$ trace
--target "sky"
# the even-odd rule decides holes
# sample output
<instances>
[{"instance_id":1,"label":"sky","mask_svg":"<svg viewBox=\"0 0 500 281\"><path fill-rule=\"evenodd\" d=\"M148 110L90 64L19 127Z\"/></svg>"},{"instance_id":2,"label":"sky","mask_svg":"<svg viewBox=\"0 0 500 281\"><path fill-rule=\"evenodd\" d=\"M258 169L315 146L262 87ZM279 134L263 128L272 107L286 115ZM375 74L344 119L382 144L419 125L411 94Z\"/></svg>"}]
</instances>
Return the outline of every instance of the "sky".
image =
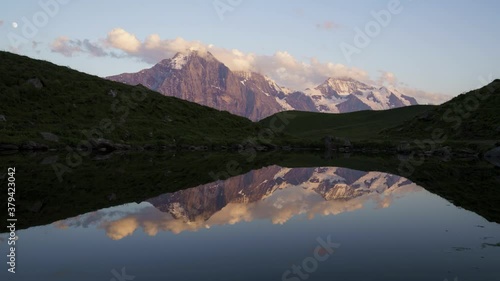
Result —
<instances>
[{"instance_id":1,"label":"sky","mask_svg":"<svg viewBox=\"0 0 500 281\"><path fill-rule=\"evenodd\" d=\"M415 97L422 103L440 103L456 95L479 87L500 77L500 39L498 35L500 2L495 0L474 1L470 0L363 0L327 1L283 0L279 1L247 0L136 1L128 0L88 1L78 0L54 0L24 1L4 0L0 5L0 49L48 61L102 77L149 68L160 60L188 50L209 51L232 70L256 71L268 76L282 86L300 90L318 85L329 77L347 76L376 85L392 85Z\"/></svg>"}]
</instances>

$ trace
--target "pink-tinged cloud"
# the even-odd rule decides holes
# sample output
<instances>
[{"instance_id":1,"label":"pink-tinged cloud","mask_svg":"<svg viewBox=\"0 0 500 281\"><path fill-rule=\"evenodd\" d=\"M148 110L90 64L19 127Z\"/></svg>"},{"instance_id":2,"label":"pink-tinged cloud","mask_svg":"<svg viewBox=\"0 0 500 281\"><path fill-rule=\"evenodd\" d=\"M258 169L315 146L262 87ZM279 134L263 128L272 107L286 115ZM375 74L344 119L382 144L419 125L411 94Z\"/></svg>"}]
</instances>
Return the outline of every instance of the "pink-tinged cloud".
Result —
<instances>
[{"instance_id":1,"label":"pink-tinged cloud","mask_svg":"<svg viewBox=\"0 0 500 281\"><path fill-rule=\"evenodd\" d=\"M336 23L332 21L326 21L316 24L317 29L330 31L331 30L339 29L341 26L341 25Z\"/></svg>"},{"instance_id":2,"label":"pink-tinged cloud","mask_svg":"<svg viewBox=\"0 0 500 281\"><path fill-rule=\"evenodd\" d=\"M403 93L408 96L413 97L417 100L419 104L426 104L439 105L452 99L453 97L450 95L448 95L437 93L428 92L414 88L401 86L398 88L401 93Z\"/></svg>"},{"instance_id":3,"label":"pink-tinged cloud","mask_svg":"<svg viewBox=\"0 0 500 281\"><path fill-rule=\"evenodd\" d=\"M106 42L111 46L129 53L133 53L139 51L140 47L141 47L141 43L134 34L129 33L121 28L116 28L109 32L107 38Z\"/></svg>"},{"instance_id":4,"label":"pink-tinged cloud","mask_svg":"<svg viewBox=\"0 0 500 281\"><path fill-rule=\"evenodd\" d=\"M71 40L66 37L59 37L52 44L51 51L60 53L65 56L72 56L78 53L89 54L93 56L129 57L136 58L153 65L164 59L173 57L176 53L194 50L201 52L209 52L233 71L252 71L261 73L276 81L280 85L296 90L302 90L315 87L330 77L350 77L369 84L386 83L396 84L398 80L394 74L389 72L384 73L378 81L371 79L365 70L337 63L320 61L312 56L308 61L300 61L290 53L284 50L278 51L271 55L261 55L250 52L243 52L237 49L227 49L197 41L189 41L179 37L174 39L163 39L157 34L151 34L141 41L137 36L121 28L115 28L109 32L105 38L97 41L83 40ZM450 98L446 96L414 90L418 101L438 103ZM323 24L323 28L333 28L335 24L327 22ZM404 92L409 96L413 94Z\"/></svg>"},{"instance_id":5,"label":"pink-tinged cloud","mask_svg":"<svg viewBox=\"0 0 500 281\"><path fill-rule=\"evenodd\" d=\"M378 82L380 85L384 85L397 86L398 82L398 80L395 75L394 73L390 72L379 71L381 72L381 75L379 79L378 78Z\"/></svg>"},{"instance_id":6,"label":"pink-tinged cloud","mask_svg":"<svg viewBox=\"0 0 500 281\"><path fill-rule=\"evenodd\" d=\"M376 82L380 85L390 87L388 88L397 89L401 93L415 98L419 104L429 104L438 105L450 100L452 96L442 94L426 92L421 90L410 87L400 82L394 73L385 71L380 71L380 76Z\"/></svg>"},{"instance_id":7,"label":"pink-tinged cloud","mask_svg":"<svg viewBox=\"0 0 500 281\"><path fill-rule=\"evenodd\" d=\"M72 57L74 54L82 52L82 49L75 45L71 43L71 41L68 37L64 36L60 36L53 41L51 45L51 51L59 53L67 57Z\"/></svg>"}]
</instances>

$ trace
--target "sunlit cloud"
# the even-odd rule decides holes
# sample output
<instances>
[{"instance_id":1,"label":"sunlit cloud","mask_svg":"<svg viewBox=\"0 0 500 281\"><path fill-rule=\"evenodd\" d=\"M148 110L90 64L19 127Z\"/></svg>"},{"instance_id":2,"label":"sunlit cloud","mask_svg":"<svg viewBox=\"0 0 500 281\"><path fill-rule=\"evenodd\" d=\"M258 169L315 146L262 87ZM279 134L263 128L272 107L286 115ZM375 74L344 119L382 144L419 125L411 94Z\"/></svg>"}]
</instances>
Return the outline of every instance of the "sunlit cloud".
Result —
<instances>
[{"instance_id":1,"label":"sunlit cloud","mask_svg":"<svg viewBox=\"0 0 500 281\"><path fill-rule=\"evenodd\" d=\"M118 49L131 53L137 52L142 45L140 41L138 40L136 36L120 28L116 28L108 33L106 42L111 46Z\"/></svg>"},{"instance_id":2,"label":"sunlit cloud","mask_svg":"<svg viewBox=\"0 0 500 281\"><path fill-rule=\"evenodd\" d=\"M401 83L394 73L386 71L380 71L380 76L376 81L379 85L384 86L388 86L396 88L401 93L411 97L415 98L419 104L429 104L438 105L450 100L453 97L445 94L432 93L413 88L405 84Z\"/></svg>"},{"instance_id":3,"label":"sunlit cloud","mask_svg":"<svg viewBox=\"0 0 500 281\"><path fill-rule=\"evenodd\" d=\"M413 88L409 87L401 86L398 88L401 93L403 93L408 96L413 97L421 104L427 104L438 105L448 101L453 97L449 95L428 92Z\"/></svg>"},{"instance_id":4,"label":"sunlit cloud","mask_svg":"<svg viewBox=\"0 0 500 281\"><path fill-rule=\"evenodd\" d=\"M157 34L148 35L145 40L141 41L133 34L117 27L107 34L106 38L92 42L88 39L80 40L73 40L63 36L56 38L52 43L51 50L69 57L80 53L89 54L93 56L118 56L116 52L122 52L124 56L137 58L147 63L154 64L166 58L173 57L176 53L191 50L197 50L203 52L209 52L231 69L237 71L253 71L262 73L275 80L279 84L292 88L300 90L317 85L329 77L340 76L348 76L365 81L369 78L367 72L356 68L351 68L342 64L336 64L329 62L321 62L314 58L307 62L303 62L298 60L286 51L278 51L271 55L259 55L251 52L246 53L236 49L229 49L217 47L211 44L206 44L199 41L189 41L179 37L174 39L163 39Z\"/></svg>"},{"instance_id":5,"label":"sunlit cloud","mask_svg":"<svg viewBox=\"0 0 500 281\"><path fill-rule=\"evenodd\" d=\"M222 48L198 41L190 41L180 37L173 39L163 39L157 34L151 34L141 41L137 36L121 28L115 28L109 32L105 38L95 41L87 39L81 40L73 40L63 36L55 39L51 47L51 51L70 57L79 54L88 54L95 57L126 57L138 59L149 64L154 64L164 59L173 57L176 53L194 50L205 53L209 52L233 71L259 72L276 81L279 85L296 90L302 90L315 87L330 77L349 77L371 85L397 84L398 79L394 73L384 71L379 79L371 79L367 71L339 63L321 61L313 56L306 61L299 60L286 50L279 50L270 55L265 55L233 49ZM413 89L410 93L404 93L410 96L413 94L417 95L417 100L425 102L440 103L450 97ZM332 29L338 26L332 22L325 22L318 25L323 29Z\"/></svg>"},{"instance_id":6,"label":"sunlit cloud","mask_svg":"<svg viewBox=\"0 0 500 281\"><path fill-rule=\"evenodd\" d=\"M139 225L139 223L136 218L132 217L128 217L116 221L112 224L107 224L106 227L106 232L108 236L109 237L113 240L119 240L125 237L130 235L136 230Z\"/></svg>"},{"instance_id":7,"label":"sunlit cloud","mask_svg":"<svg viewBox=\"0 0 500 281\"><path fill-rule=\"evenodd\" d=\"M381 85L386 85L397 86L398 84L398 80L395 75L394 73L385 71L380 71L381 73L379 80L378 78L378 83Z\"/></svg>"}]
</instances>

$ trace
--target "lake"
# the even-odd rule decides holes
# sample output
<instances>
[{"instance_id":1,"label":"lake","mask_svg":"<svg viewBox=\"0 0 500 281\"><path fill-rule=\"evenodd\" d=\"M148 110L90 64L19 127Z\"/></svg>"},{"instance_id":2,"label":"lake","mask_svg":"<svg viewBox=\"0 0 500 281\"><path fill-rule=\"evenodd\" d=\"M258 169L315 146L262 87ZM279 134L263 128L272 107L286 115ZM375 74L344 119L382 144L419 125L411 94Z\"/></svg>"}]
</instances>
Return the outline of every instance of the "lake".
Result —
<instances>
[{"instance_id":1,"label":"lake","mask_svg":"<svg viewBox=\"0 0 500 281\"><path fill-rule=\"evenodd\" d=\"M184 161L184 156L116 156L111 160L96 156L70 172L61 181L55 180L52 164L39 164L49 157L43 154L24 162L18 158L3 158L6 164L18 163L31 173L45 174L44 178L23 179L23 169L18 169L18 190L24 188L30 192L22 194L25 204L18 218L25 221L16 232L16 274L7 273L8 233L0 233L0 250L4 259L1 280L291 280L497 280L500 276L500 226L494 197L484 198L484 205L472 196L448 197L449 188L438 179L444 180L459 191L450 196L471 193L470 186L498 188L498 169L483 163L438 164L444 170L438 170L429 161L429 168L424 167L407 178L386 172L392 160L346 158L311 160L308 155L288 158L274 157L278 164L268 164L263 160L255 167L241 165L240 174L235 176L222 165L229 178L222 180L211 180L198 175L196 171L207 175L206 167L184 169L196 161ZM484 180L456 186L454 180L463 181L470 169ZM209 163L217 163L217 156L190 157ZM425 188L412 181L413 176L419 182L431 181ZM421 175L436 170L436 178ZM486 191L477 187L478 198ZM137 167L149 167L150 174ZM137 175L130 175L129 168L137 171ZM186 187L200 178L201 183ZM33 187L34 182L44 183Z\"/></svg>"}]
</instances>

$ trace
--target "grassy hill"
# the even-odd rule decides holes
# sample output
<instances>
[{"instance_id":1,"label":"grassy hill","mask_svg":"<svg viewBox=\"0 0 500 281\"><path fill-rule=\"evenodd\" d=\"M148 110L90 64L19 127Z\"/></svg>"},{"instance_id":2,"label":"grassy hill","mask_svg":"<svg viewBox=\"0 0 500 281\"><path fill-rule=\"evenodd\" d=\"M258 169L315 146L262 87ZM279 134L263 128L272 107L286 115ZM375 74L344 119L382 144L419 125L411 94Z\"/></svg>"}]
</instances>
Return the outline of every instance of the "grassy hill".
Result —
<instances>
[{"instance_id":1,"label":"grassy hill","mask_svg":"<svg viewBox=\"0 0 500 281\"><path fill-rule=\"evenodd\" d=\"M485 87L462 94L443 104L430 110L424 114L412 119L389 130L382 132L392 137L407 138L429 138L433 131L437 130L446 136L450 140L473 140L480 141L500 139L500 80L497 79Z\"/></svg>"},{"instance_id":2,"label":"grassy hill","mask_svg":"<svg viewBox=\"0 0 500 281\"><path fill-rule=\"evenodd\" d=\"M454 148L467 148L477 152L483 152L497 144L500 138L500 80L496 80L482 88L459 96L440 106L413 106L381 111L364 111L341 114L334 114L292 111L279 113L265 119L260 122L263 126L271 127L272 120L284 115L294 116L283 131L293 137L289 140L320 146L324 137L328 136L344 138L349 138L355 145L367 147L388 148L394 149L402 142L408 142L410 149L423 150L433 150L448 146ZM415 140L427 143L427 147L416 144Z\"/></svg>"},{"instance_id":3,"label":"grassy hill","mask_svg":"<svg viewBox=\"0 0 500 281\"><path fill-rule=\"evenodd\" d=\"M18 229L45 224L104 208L134 202L140 202L167 192L173 192L245 173L253 169L269 165L275 157L274 153L262 153L253 161L247 161L247 157L238 153L190 152L178 152L174 151L154 152L141 152L111 153L104 156L98 155L83 157L80 165L63 174L60 180L51 163L45 163L49 159L54 159L55 163L66 164L66 154L58 152L33 153L28 156L19 153L0 156L0 185L7 187L7 177L3 171L7 171L7 167L16 167L16 207L16 216L22 218L16 225ZM7 191L0 193L0 200L7 203ZM1 212L0 219L6 221L7 212ZM238 164L228 169L228 161L233 161ZM117 198L109 199L112 194Z\"/></svg>"},{"instance_id":4,"label":"grassy hill","mask_svg":"<svg viewBox=\"0 0 500 281\"><path fill-rule=\"evenodd\" d=\"M185 144L202 145L239 143L250 135L257 134L261 127L247 119L172 97L167 97L140 86L134 87L106 80L47 62L0 51L0 143L21 144L28 141L33 141L53 147L75 146L83 140L100 137L121 143L132 144L175 145ZM58 142L42 137L41 132L47 132L55 135L59 138Z\"/></svg>"},{"instance_id":5,"label":"grassy hill","mask_svg":"<svg viewBox=\"0 0 500 281\"><path fill-rule=\"evenodd\" d=\"M311 142L320 142L325 136L346 137L354 141L362 141L378 139L381 130L393 127L404 123L409 120L434 108L434 106L423 105L412 106L381 111L363 111L348 113L338 114L292 111L284 113L278 113L259 122L266 127L270 127L271 121L285 114L294 118L288 118L290 123L285 127L284 132L297 138Z\"/></svg>"},{"instance_id":6,"label":"grassy hill","mask_svg":"<svg viewBox=\"0 0 500 281\"><path fill-rule=\"evenodd\" d=\"M392 148L401 141L423 140L431 138L437 129L448 138L443 143L484 143L488 147L500 139L500 116L497 112L500 107L500 79L484 88L461 95L440 106L413 106L381 111L364 111L341 114L332 114L294 111L279 113L255 123L245 118L172 97L167 97L140 86L130 86L82 73L68 68L6 52L0 52L0 136L0 144L11 144L20 145L33 142L59 148L78 145L91 138L104 138L120 144L183 147L191 145L226 145L239 144L250 138L257 140L264 128L272 128L275 120L287 120L277 125L287 124L273 135L271 142L278 145L295 145L301 147L324 147L323 138L327 136L348 138L355 144L373 145Z\"/></svg>"}]
</instances>

